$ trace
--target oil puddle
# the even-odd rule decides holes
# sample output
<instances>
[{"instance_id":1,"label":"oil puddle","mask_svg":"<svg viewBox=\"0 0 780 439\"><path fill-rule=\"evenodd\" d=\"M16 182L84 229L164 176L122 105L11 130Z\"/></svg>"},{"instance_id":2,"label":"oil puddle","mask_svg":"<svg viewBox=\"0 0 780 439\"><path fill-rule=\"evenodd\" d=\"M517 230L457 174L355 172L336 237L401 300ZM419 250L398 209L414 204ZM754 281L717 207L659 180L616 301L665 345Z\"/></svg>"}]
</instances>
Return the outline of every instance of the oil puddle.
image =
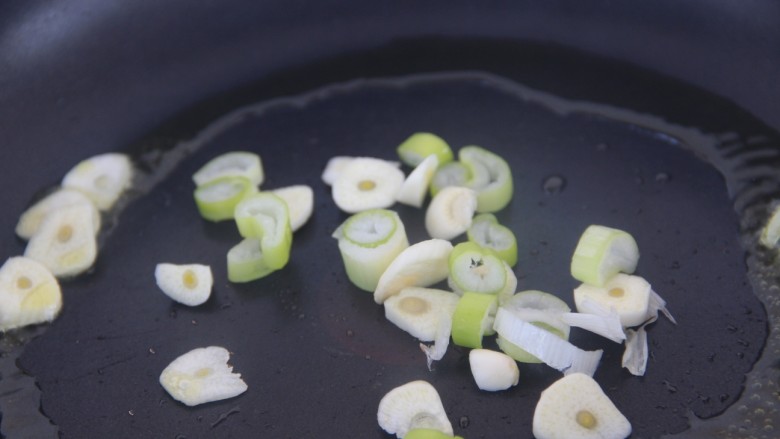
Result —
<instances>
[{"instance_id":1,"label":"oil puddle","mask_svg":"<svg viewBox=\"0 0 780 439\"><path fill-rule=\"evenodd\" d=\"M125 351L146 352L152 342L158 354L175 350L184 341L198 343L198 334L225 334L221 313L257 312L230 323L243 334L256 332L256 321L276 321L285 309L252 309L259 301L249 301L238 286L224 285L223 292L235 306L203 313L180 308L179 319L164 318L171 312L111 290L115 276L145 278L148 255L171 243L212 251L219 265L229 234L214 226L171 221L165 216L191 212L192 172L218 153L236 149L256 150L264 159L269 188L305 182L315 188L315 217L293 243L310 251L295 253L291 266L263 285L273 291L297 291L293 320L285 334L309 355L305 361L329 372L328 382L369 383L370 392L356 384L333 390L335 400L351 400L350 407L311 399L311 392L321 392L323 377L300 374L294 387L309 391L290 396L290 381L245 377L251 389L242 399L241 410L221 425L235 437L254 437L248 407L260 407L266 424L278 426L290 435L307 436L307 425L317 425L321 436L339 436L324 430L341 416L349 416L354 432L378 434L373 411L380 394L407 379L430 379L439 390L459 435L489 435L508 418L513 432L528 431L538 394L559 375L541 367L521 365L521 386L503 395L476 394L460 359L464 353L453 348L431 375L415 343L377 315L381 310L370 299L350 290L330 234L346 217L338 212L318 176L328 158L337 155L363 155L394 159L394 147L414 131L432 131L450 142L454 149L476 143L505 157L513 168L516 191L511 205L497 216L517 233L520 249L519 288L552 291L571 304L568 260L579 235L589 223L599 223L629 230L637 239L642 253L638 270L666 300L679 325L662 320L648 327L651 356L646 377L632 377L620 368L621 349L597 337L573 331L572 342L586 349L606 349L596 379L634 425L634 437L729 437L734 436L775 437L777 363L780 353L779 273L773 267L774 253L758 249L755 242L772 199L779 197L777 163L765 164L780 147L773 138L746 138L673 125L662 118L595 103L571 101L478 71L354 81L238 109L205 128L196 137L167 150L143 147L135 160L142 172L122 214L106 237L113 242L105 256L106 275L82 287L92 309L73 307L58 319L56 331L47 331L28 344L22 340L3 357L3 371L13 375L16 361L37 380L44 392L43 412L74 438L113 431L149 431L196 436L198 431L174 404L157 404L155 378L161 369L145 356L128 357ZM228 339L247 371L263 369L269 349L248 337ZM286 403L321 410L304 415L312 422L291 424L282 407L269 406L261 393L284 394ZM73 398L82 388L99 388L104 395L120 395L133 417L119 416L97 398ZM411 242L426 239L421 211L399 207ZM131 330L140 322L150 323L150 335L94 339L96 332ZM281 349L275 353L283 367L270 375L298 367L301 350ZM125 314L86 329L80 324L93 313L109 316L119 310ZM0 398L3 430L18 419ZM122 275L113 261L128 257L135 272ZM71 413L92 413L96 420L91 426L72 418ZM100 373L83 372L84 364L110 364ZM147 243L143 255L131 252L141 233ZM206 420L225 412L226 405L207 408ZM25 396L38 416L39 395ZM58 348L73 340L84 340L67 353ZM30 421L52 429L47 418ZM70 354L82 361L58 361ZM197 318L198 325L175 326Z\"/></svg>"}]
</instances>

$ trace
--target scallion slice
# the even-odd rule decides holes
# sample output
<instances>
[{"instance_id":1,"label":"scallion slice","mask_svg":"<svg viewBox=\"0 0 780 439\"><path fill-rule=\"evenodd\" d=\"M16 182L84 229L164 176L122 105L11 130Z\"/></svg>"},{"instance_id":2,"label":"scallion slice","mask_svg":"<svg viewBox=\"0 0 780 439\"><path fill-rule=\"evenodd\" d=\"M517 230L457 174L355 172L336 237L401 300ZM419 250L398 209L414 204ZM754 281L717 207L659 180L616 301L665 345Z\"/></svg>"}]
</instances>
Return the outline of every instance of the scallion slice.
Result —
<instances>
[{"instance_id":1,"label":"scallion slice","mask_svg":"<svg viewBox=\"0 0 780 439\"><path fill-rule=\"evenodd\" d=\"M499 308L496 317L494 327L497 333L502 337L531 354L550 366L567 374L580 372L592 376L598 366L603 350L585 351L578 348L550 332L524 321L506 309Z\"/></svg>"},{"instance_id":2,"label":"scallion slice","mask_svg":"<svg viewBox=\"0 0 780 439\"><path fill-rule=\"evenodd\" d=\"M574 278L586 284L601 287L616 274L620 272L630 274L634 272L639 258L639 251L635 240L630 234L624 231L599 225L590 225L581 236L574 252L571 262L571 273Z\"/></svg>"},{"instance_id":3,"label":"scallion slice","mask_svg":"<svg viewBox=\"0 0 780 439\"><path fill-rule=\"evenodd\" d=\"M416 167L428 157L432 155L436 157L439 164L446 164L453 160L453 153L449 145L440 137L432 133L420 132L412 135L397 147L397 152L402 162L411 167Z\"/></svg>"},{"instance_id":4,"label":"scallion slice","mask_svg":"<svg viewBox=\"0 0 780 439\"><path fill-rule=\"evenodd\" d=\"M453 343L460 346L471 348L482 348L482 343L483 335L490 331L493 325L493 321L498 304L497 297L493 295L483 294L466 291L460 299L453 315L452 320L452 335Z\"/></svg>"},{"instance_id":5,"label":"scallion slice","mask_svg":"<svg viewBox=\"0 0 780 439\"><path fill-rule=\"evenodd\" d=\"M209 161L193 174L192 178L196 186L201 186L218 179L226 177L242 177L248 179L253 187L257 188L264 182L264 172L260 156L256 153L244 151L232 151L218 156Z\"/></svg>"},{"instance_id":6,"label":"scallion slice","mask_svg":"<svg viewBox=\"0 0 780 439\"><path fill-rule=\"evenodd\" d=\"M474 217L471 225L467 231L467 236L470 241L474 242L483 247L490 248L502 259L512 267L516 265L518 257L518 253L516 237L510 229L500 224L495 216L490 213L483 213Z\"/></svg>"},{"instance_id":7,"label":"scallion slice","mask_svg":"<svg viewBox=\"0 0 780 439\"><path fill-rule=\"evenodd\" d=\"M257 192L256 187L247 179L243 177L231 176L226 176L212 180L197 187L194 191L194 198L200 214L204 219L215 222L225 220L233 219L235 214L235 208L241 200L248 196Z\"/></svg>"},{"instance_id":8,"label":"scallion slice","mask_svg":"<svg viewBox=\"0 0 780 439\"><path fill-rule=\"evenodd\" d=\"M485 294L495 295L504 290L507 280L507 273L504 262L491 249L482 247L474 242L463 242L455 246L449 258L449 271L448 284L456 293L461 294L466 291Z\"/></svg>"},{"instance_id":9,"label":"scallion slice","mask_svg":"<svg viewBox=\"0 0 780 439\"><path fill-rule=\"evenodd\" d=\"M243 283L253 281L267 276L277 270L267 264L261 250L261 240L253 238L246 238L229 250L227 254L227 265L228 281L236 283Z\"/></svg>"},{"instance_id":10,"label":"scallion slice","mask_svg":"<svg viewBox=\"0 0 780 439\"><path fill-rule=\"evenodd\" d=\"M477 191L478 195L477 212L483 213L488 212L496 212L506 207L513 197L513 181L511 169L506 161L498 155L479 146L467 146L460 149L458 153L459 161L464 164L469 171L469 177L466 183L467 186Z\"/></svg>"},{"instance_id":11,"label":"scallion slice","mask_svg":"<svg viewBox=\"0 0 780 439\"><path fill-rule=\"evenodd\" d=\"M381 209L372 209L354 215L349 218L334 232L333 237L338 239L339 248L348 278L359 288L371 292L375 291L382 275L395 258L409 246L403 222L395 211Z\"/></svg>"},{"instance_id":12,"label":"scallion slice","mask_svg":"<svg viewBox=\"0 0 780 439\"><path fill-rule=\"evenodd\" d=\"M236 206L234 216L241 237L260 239L261 249L265 262L270 268L279 269L285 266L289 260L292 243L292 233L287 205L281 198L269 192L262 192L244 197Z\"/></svg>"}]
</instances>

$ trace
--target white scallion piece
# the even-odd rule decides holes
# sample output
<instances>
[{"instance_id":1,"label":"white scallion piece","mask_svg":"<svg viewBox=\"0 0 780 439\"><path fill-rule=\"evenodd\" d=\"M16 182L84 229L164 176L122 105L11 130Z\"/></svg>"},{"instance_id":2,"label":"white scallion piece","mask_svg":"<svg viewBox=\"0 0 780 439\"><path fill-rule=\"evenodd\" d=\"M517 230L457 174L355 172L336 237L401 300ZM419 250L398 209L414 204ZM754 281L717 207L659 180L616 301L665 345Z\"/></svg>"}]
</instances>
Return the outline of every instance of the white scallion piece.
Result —
<instances>
[{"instance_id":1,"label":"white scallion piece","mask_svg":"<svg viewBox=\"0 0 780 439\"><path fill-rule=\"evenodd\" d=\"M477 205L477 194L474 190L463 187L449 186L439 191L432 199L426 211L425 220L426 231L433 238L450 240L466 232L471 225Z\"/></svg>"},{"instance_id":2,"label":"white scallion piece","mask_svg":"<svg viewBox=\"0 0 780 439\"><path fill-rule=\"evenodd\" d=\"M99 210L109 210L115 203L126 189L131 186L133 171L132 163L127 155L119 153L107 153L94 156L79 163L66 174L62 181L62 187L81 191L91 199Z\"/></svg>"},{"instance_id":3,"label":"white scallion piece","mask_svg":"<svg viewBox=\"0 0 780 439\"><path fill-rule=\"evenodd\" d=\"M371 209L351 216L340 226L336 230L332 236L338 240L339 250L342 257L347 275L351 282L359 288L371 292L375 291L382 275L399 254L409 247L408 240L403 223L396 212L384 209Z\"/></svg>"},{"instance_id":4,"label":"white scallion piece","mask_svg":"<svg viewBox=\"0 0 780 439\"><path fill-rule=\"evenodd\" d=\"M485 349L472 349L469 353L469 362L472 375L477 385L481 390L490 391L498 391L505 390L517 384L519 380L519 369L515 360L503 353Z\"/></svg>"},{"instance_id":5,"label":"white scallion piece","mask_svg":"<svg viewBox=\"0 0 780 439\"><path fill-rule=\"evenodd\" d=\"M36 260L44 265L57 277L65 277L74 276L88 270L93 264L97 255L97 246L93 218L93 208L86 205L74 205L69 207L59 209L47 215L36 234L31 238L25 250L25 256Z\"/></svg>"},{"instance_id":6,"label":"white scallion piece","mask_svg":"<svg viewBox=\"0 0 780 439\"><path fill-rule=\"evenodd\" d=\"M38 230L42 222L50 213L63 208L78 205L86 205L92 211L92 217L95 233L99 231L101 223L101 218L100 213L92 201L83 193L74 189L60 188L40 200L26 210L20 217L15 230L16 234L23 239L30 239Z\"/></svg>"},{"instance_id":7,"label":"white scallion piece","mask_svg":"<svg viewBox=\"0 0 780 439\"><path fill-rule=\"evenodd\" d=\"M236 283L243 283L253 281L265 277L277 270L268 266L262 253L260 240L255 238L246 238L230 249L227 254L227 263L228 281Z\"/></svg>"},{"instance_id":8,"label":"white scallion piece","mask_svg":"<svg viewBox=\"0 0 780 439\"><path fill-rule=\"evenodd\" d=\"M501 307L523 320L530 323L539 328L548 331L564 340L568 340L570 332L570 327L562 318L563 314L570 311L569 306L559 298L549 293L536 290L526 290L515 294L504 301ZM502 351L517 361L525 363L541 363L541 360L499 335L497 339L497 344Z\"/></svg>"},{"instance_id":9,"label":"white scallion piece","mask_svg":"<svg viewBox=\"0 0 780 439\"><path fill-rule=\"evenodd\" d=\"M598 225L591 225L582 234L575 250L571 262L571 273L574 278L586 284L601 287L616 274L620 272L630 274L634 272L639 258L639 252L637 244L633 237L625 231Z\"/></svg>"},{"instance_id":10,"label":"white scallion piece","mask_svg":"<svg viewBox=\"0 0 780 439\"><path fill-rule=\"evenodd\" d=\"M388 320L421 341L429 342L435 339L440 320L445 316L452 316L459 299L456 294L443 290L419 287L406 287L397 294L390 297L384 302L385 315Z\"/></svg>"},{"instance_id":11,"label":"white scallion piece","mask_svg":"<svg viewBox=\"0 0 780 439\"><path fill-rule=\"evenodd\" d=\"M631 424L606 395L596 381L584 374L574 373L561 378L543 391L535 409L533 420L533 434L536 439L626 439L632 432Z\"/></svg>"},{"instance_id":12,"label":"white scallion piece","mask_svg":"<svg viewBox=\"0 0 780 439\"><path fill-rule=\"evenodd\" d=\"M401 170L384 160L372 158L355 158L346 164L332 185L332 194L335 204L343 211L349 213L356 213L364 210L386 208L395 204L396 196L406 178Z\"/></svg>"},{"instance_id":13,"label":"white scallion piece","mask_svg":"<svg viewBox=\"0 0 780 439\"><path fill-rule=\"evenodd\" d=\"M432 178L438 166L439 162L436 155L429 155L410 173L404 181L396 196L396 200L400 203L420 208L423 204L426 195Z\"/></svg>"},{"instance_id":14,"label":"white scallion piece","mask_svg":"<svg viewBox=\"0 0 780 439\"><path fill-rule=\"evenodd\" d=\"M269 191L285 201L288 207L291 227L292 231L294 232L301 228L309 219L313 213L314 201L314 196L313 189L307 185L295 185L276 189Z\"/></svg>"},{"instance_id":15,"label":"white scallion piece","mask_svg":"<svg viewBox=\"0 0 780 439\"><path fill-rule=\"evenodd\" d=\"M620 317L614 308L608 308L597 302L587 298L578 304L579 313L565 313L561 316L562 320L571 326L579 327L609 339L617 343L622 343L626 336Z\"/></svg>"},{"instance_id":16,"label":"white scallion piece","mask_svg":"<svg viewBox=\"0 0 780 439\"><path fill-rule=\"evenodd\" d=\"M440 165L431 181L430 188L431 197L435 197L443 188L452 186L465 187L470 175L470 172L464 164L458 161L453 161Z\"/></svg>"},{"instance_id":17,"label":"white scallion piece","mask_svg":"<svg viewBox=\"0 0 780 439\"><path fill-rule=\"evenodd\" d=\"M242 379L240 374L232 372L233 367L228 364L230 356L229 351L223 347L211 346L204 348L197 348L177 358L166 367L161 374L159 380L164 389L175 399L189 406L227 399L237 396L246 391L248 387Z\"/></svg>"},{"instance_id":18,"label":"white scallion piece","mask_svg":"<svg viewBox=\"0 0 780 439\"><path fill-rule=\"evenodd\" d=\"M625 350L622 359L622 367L628 369L630 373L636 376L641 376L645 375L648 356L647 334L645 328L646 325L642 325L637 330L629 329L626 330Z\"/></svg>"},{"instance_id":19,"label":"white scallion piece","mask_svg":"<svg viewBox=\"0 0 780 439\"><path fill-rule=\"evenodd\" d=\"M217 179L227 177L240 177L247 178L255 188L259 187L264 181L264 172L260 156L256 153L244 151L232 151L218 156L209 161L193 174L192 178L196 186L201 186Z\"/></svg>"},{"instance_id":20,"label":"white scallion piece","mask_svg":"<svg viewBox=\"0 0 780 439\"><path fill-rule=\"evenodd\" d=\"M429 382L418 380L404 384L389 391L380 401L377 413L377 420L380 427L389 434L394 434L399 438L404 438L409 430L424 428L438 430L451 436L453 432L452 426L447 416L439 395L435 388Z\"/></svg>"},{"instance_id":21,"label":"white scallion piece","mask_svg":"<svg viewBox=\"0 0 780 439\"><path fill-rule=\"evenodd\" d=\"M614 309L620 318L621 326L630 327L640 325L647 319L650 299L651 286L643 277L618 273L608 280L602 288L586 284L582 284L574 290L574 300L579 312L588 312L582 308L583 302L587 300L594 302L607 309Z\"/></svg>"},{"instance_id":22,"label":"white scallion piece","mask_svg":"<svg viewBox=\"0 0 780 439\"><path fill-rule=\"evenodd\" d=\"M180 265L168 263L160 263L156 265L155 274L155 279L158 287L169 297L177 302L190 306L195 306L200 305L206 302L210 296L213 284L213 278L211 270L208 265L196 264L184 264Z\"/></svg>"},{"instance_id":23,"label":"white scallion piece","mask_svg":"<svg viewBox=\"0 0 780 439\"><path fill-rule=\"evenodd\" d=\"M44 265L32 259L24 257L11 257L0 268L0 331L5 331L33 324L37 324L52 321L58 314L62 306L62 295L58 281Z\"/></svg>"},{"instance_id":24,"label":"white scallion piece","mask_svg":"<svg viewBox=\"0 0 780 439\"><path fill-rule=\"evenodd\" d=\"M390 264L379 279L374 295L375 302L381 304L389 297L397 293L405 287L414 286L426 287L446 279L449 271L448 259L453 247L449 241L438 239L430 239L412 245L402 251Z\"/></svg>"},{"instance_id":25,"label":"white scallion piece","mask_svg":"<svg viewBox=\"0 0 780 439\"><path fill-rule=\"evenodd\" d=\"M580 372L592 376L598 366L603 350L585 351L578 348L567 341L550 332L524 321L506 309L499 308L496 317L494 327L498 334L513 344L521 348L550 366L567 374Z\"/></svg>"},{"instance_id":26,"label":"white scallion piece","mask_svg":"<svg viewBox=\"0 0 780 439\"><path fill-rule=\"evenodd\" d=\"M427 366L430 372L431 371L433 362L441 360L444 356L449 345L452 327L452 319L450 313L443 313L438 320L438 321L433 344L429 346L421 342L419 346L426 356Z\"/></svg>"}]
</instances>

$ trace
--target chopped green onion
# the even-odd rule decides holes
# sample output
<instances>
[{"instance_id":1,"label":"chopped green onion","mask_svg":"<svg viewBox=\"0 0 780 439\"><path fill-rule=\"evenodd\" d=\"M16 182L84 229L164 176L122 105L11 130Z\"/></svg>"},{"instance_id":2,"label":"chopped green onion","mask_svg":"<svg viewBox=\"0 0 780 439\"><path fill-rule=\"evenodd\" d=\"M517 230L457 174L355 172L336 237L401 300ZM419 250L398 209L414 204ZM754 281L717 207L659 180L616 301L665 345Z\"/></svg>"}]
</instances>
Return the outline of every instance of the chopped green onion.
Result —
<instances>
[{"instance_id":1,"label":"chopped green onion","mask_svg":"<svg viewBox=\"0 0 780 439\"><path fill-rule=\"evenodd\" d=\"M584 283L600 287L619 272L630 274L634 272L639 258L639 251L635 240L630 234L624 231L599 225L591 225L585 231L580 238L571 260L571 273L574 278Z\"/></svg>"},{"instance_id":2,"label":"chopped green onion","mask_svg":"<svg viewBox=\"0 0 780 439\"><path fill-rule=\"evenodd\" d=\"M443 139L436 135L431 133L420 132L412 135L397 147L397 152L402 162L411 167L417 167L423 160L432 155L436 157L439 164L445 164L451 162L454 156L450 147Z\"/></svg>"},{"instance_id":3,"label":"chopped green onion","mask_svg":"<svg viewBox=\"0 0 780 439\"><path fill-rule=\"evenodd\" d=\"M490 213L483 213L473 218L472 224L467 231L468 240L476 243L482 247L490 248L511 267L516 265L518 257L518 252L516 239L514 233L508 228L498 223L497 217Z\"/></svg>"},{"instance_id":4,"label":"chopped green onion","mask_svg":"<svg viewBox=\"0 0 780 439\"><path fill-rule=\"evenodd\" d=\"M246 238L229 250L227 254L227 265L228 281L236 283L243 283L253 281L267 276L277 270L267 265L261 249L261 240L253 238Z\"/></svg>"},{"instance_id":5,"label":"chopped green onion","mask_svg":"<svg viewBox=\"0 0 780 439\"><path fill-rule=\"evenodd\" d=\"M264 182L264 172L260 156L253 152L239 151L232 151L218 156L209 161L193 174L192 178L196 186L201 186L218 179L229 177L242 177L248 179L253 187L257 188Z\"/></svg>"},{"instance_id":6,"label":"chopped green onion","mask_svg":"<svg viewBox=\"0 0 780 439\"><path fill-rule=\"evenodd\" d=\"M333 237L338 239L339 248L348 278L359 288L371 292L375 291L382 275L397 256L409 246L403 223L396 212L383 209L372 209L351 216L334 232Z\"/></svg>"},{"instance_id":7,"label":"chopped green onion","mask_svg":"<svg viewBox=\"0 0 780 439\"><path fill-rule=\"evenodd\" d=\"M561 318L563 314L570 311L569 306L559 298L549 293L536 290L526 290L515 294L503 302L501 307L511 312L519 318L541 329L548 331L564 340L568 340L570 328ZM497 339L498 348L517 361L525 363L541 363L542 361L533 355L499 335Z\"/></svg>"},{"instance_id":8,"label":"chopped green onion","mask_svg":"<svg viewBox=\"0 0 780 439\"><path fill-rule=\"evenodd\" d=\"M496 315L494 327L497 333L506 340L528 352L550 366L567 374L581 372L592 376L598 366L603 350L585 351L578 348L549 331L540 328L519 318L513 312L499 307Z\"/></svg>"},{"instance_id":9,"label":"chopped green onion","mask_svg":"<svg viewBox=\"0 0 780 439\"><path fill-rule=\"evenodd\" d=\"M233 219L235 214L235 208L241 200L248 196L257 192L256 187L247 179L243 177L231 176L225 176L210 181L196 188L194 192L194 198L200 214L203 218L215 222L224 220Z\"/></svg>"},{"instance_id":10,"label":"chopped green onion","mask_svg":"<svg viewBox=\"0 0 780 439\"><path fill-rule=\"evenodd\" d=\"M469 169L462 163L458 161L455 161L444 164L440 164L431 181L430 188L430 193L432 197L435 197L438 192L445 188L450 186L465 187L470 175Z\"/></svg>"},{"instance_id":11,"label":"chopped green onion","mask_svg":"<svg viewBox=\"0 0 780 439\"><path fill-rule=\"evenodd\" d=\"M496 296L465 291L459 301L452 318L452 336L453 342L457 345L470 348L481 348L483 335L490 331L493 325L493 319L498 305Z\"/></svg>"},{"instance_id":12,"label":"chopped green onion","mask_svg":"<svg viewBox=\"0 0 780 439\"><path fill-rule=\"evenodd\" d=\"M446 187L435 195L426 210L425 221L426 232L433 238L451 240L466 232L471 225L473 217L477 204L477 195L472 189L461 187Z\"/></svg>"},{"instance_id":13,"label":"chopped green onion","mask_svg":"<svg viewBox=\"0 0 780 439\"><path fill-rule=\"evenodd\" d=\"M241 237L260 239L262 253L265 261L270 268L279 269L285 266L289 260L292 243L292 233L287 205L281 198L268 192L262 192L245 197L236 205L234 217Z\"/></svg>"},{"instance_id":14,"label":"chopped green onion","mask_svg":"<svg viewBox=\"0 0 780 439\"><path fill-rule=\"evenodd\" d=\"M507 283L507 271L504 263L490 248L484 248L473 242L464 242L455 246L449 258L449 271L448 284L455 292L460 294L467 291L484 294L495 295L504 290Z\"/></svg>"},{"instance_id":15,"label":"chopped green onion","mask_svg":"<svg viewBox=\"0 0 780 439\"><path fill-rule=\"evenodd\" d=\"M404 439L463 439L462 437L449 435L438 430L432 429L417 428L409 431L404 437Z\"/></svg>"},{"instance_id":16,"label":"chopped green onion","mask_svg":"<svg viewBox=\"0 0 780 439\"><path fill-rule=\"evenodd\" d=\"M460 149L458 155L459 161L465 165L469 172L470 177L465 184L478 192L478 201L477 212L481 213L498 211L502 209L511 201L513 194L513 181L510 167L506 161L498 155L479 146L467 146Z\"/></svg>"}]
</instances>

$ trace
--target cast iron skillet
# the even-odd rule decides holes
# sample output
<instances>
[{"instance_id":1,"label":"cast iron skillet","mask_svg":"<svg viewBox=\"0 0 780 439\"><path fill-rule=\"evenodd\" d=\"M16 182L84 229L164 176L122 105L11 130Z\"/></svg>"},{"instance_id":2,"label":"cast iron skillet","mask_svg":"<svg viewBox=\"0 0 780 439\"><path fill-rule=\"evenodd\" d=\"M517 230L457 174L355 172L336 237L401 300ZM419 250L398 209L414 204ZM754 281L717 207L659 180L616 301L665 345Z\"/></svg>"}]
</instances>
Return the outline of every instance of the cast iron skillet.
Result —
<instances>
[{"instance_id":1,"label":"cast iron skillet","mask_svg":"<svg viewBox=\"0 0 780 439\"><path fill-rule=\"evenodd\" d=\"M10 212L21 212L39 191L54 183L77 160L97 151L127 150L145 171L154 168L151 152L199 143L197 134L219 116L246 105L359 78L406 76L422 72L464 72L405 80L401 88L393 79L353 85L293 104L283 102L236 129L220 143L198 149L147 194L136 194L105 235L100 260L93 273L65 284L66 305L62 316L24 350L19 365L37 379L42 391L42 411L58 425L62 437L146 436L151 437L244 437L341 436L382 437L374 422L376 403L387 390L410 379L430 379L439 389L457 432L468 437L530 436L529 422L536 395L557 376L544 368L524 367L525 385L503 395L482 395L470 384L464 350L453 349L432 374L426 371L413 340L383 320L381 309L345 281L330 233L345 217L332 206L327 188L317 179L326 158L340 152L389 157L390 148L413 130L436 130L456 146L477 142L503 153L518 170L518 194L502 219L514 227L532 229L533 237L521 245L521 286L554 290L563 297L574 284L562 269L579 232L586 224L598 221L631 227L644 249L641 273L661 284L681 325L658 322L651 331L655 361L644 379L632 378L613 364L621 352L592 336L573 339L583 347L608 349L598 378L634 423L636 438L686 431L689 414L710 418L729 408L742 395L742 381L762 352L768 322L756 295L768 287L747 277L734 202L739 213L759 211L777 192L771 176L759 181L761 192L750 192L759 177L717 158L775 148L776 133L733 104L702 91L625 64L552 45L493 38L424 37L411 25L396 32L413 36L370 50L333 50L344 54L317 61L313 54L297 66L256 75L262 50L237 74L189 49L173 61L128 39L124 47L95 42L85 50L103 58L83 58L84 68L134 65L140 77L117 76L117 85L70 77L58 86L37 82L51 75L44 69L7 93L13 98L27 87L34 99L3 104L4 115L17 102L21 110L10 119L31 127L30 109L40 109L39 129L9 127L12 148L2 176L20 187L8 201ZM296 236L295 263L272 278L241 287L218 283L213 301L195 310L173 306L156 292L148 274L156 260L186 256L207 258L224 280L223 254L236 237L229 224L211 225L198 220L190 199L190 173L216 152L251 143L267 159L270 186L307 182L316 188L318 210L311 223ZM161 368L192 346L224 344L236 353L233 362L251 387L241 398L188 410L169 399L155 382ZM603 103L630 110L628 118L616 121L597 106L575 116L557 116L539 99L507 98L504 77L571 101ZM687 126L718 135L720 150L701 161L672 141L651 133ZM203 49L210 55L236 51L245 32L226 26L242 19L223 11L230 19L207 21L214 46ZM338 35L339 17L389 19L357 8L331 15L327 33L316 26L315 13L297 9L300 35ZM10 437L24 437L23 428L43 428L20 411L23 397L3 402L3 431ZM705 435L716 428L751 428L775 416L768 406L755 418L725 416L691 430ZM24 23L41 23L22 17L75 17L42 3L10 14ZM154 88L174 101L131 99L132 105L113 109L105 104L137 90L145 97ZM23 243L10 237L17 213L2 216L8 256L22 252ZM401 209L413 240L423 239L417 211ZM545 177L563 175L569 184L557 195L542 190ZM184 92L182 83L205 84L212 75L231 78L202 90ZM55 133L70 142L91 137L112 142L55 147ZM755 230L765 212L743 219L744 236ZM625 191L595 200L588 195L606 186ZM289 33L274 44L295 46L301 38ZM467 7L460 5L447 18L467 20ZM33 163L45 170L41 175L9 163ZM166 24L169 16L158 11L144 18ZM668 123L647 122L640 114L662 115ZM55 61L64 52L41 43ZM81 89L94 91L77 100L72 93ZM488 9L477 22L497 15ZM99 104L103 112L81 112Z\"/></svg>"}]
</instances>

